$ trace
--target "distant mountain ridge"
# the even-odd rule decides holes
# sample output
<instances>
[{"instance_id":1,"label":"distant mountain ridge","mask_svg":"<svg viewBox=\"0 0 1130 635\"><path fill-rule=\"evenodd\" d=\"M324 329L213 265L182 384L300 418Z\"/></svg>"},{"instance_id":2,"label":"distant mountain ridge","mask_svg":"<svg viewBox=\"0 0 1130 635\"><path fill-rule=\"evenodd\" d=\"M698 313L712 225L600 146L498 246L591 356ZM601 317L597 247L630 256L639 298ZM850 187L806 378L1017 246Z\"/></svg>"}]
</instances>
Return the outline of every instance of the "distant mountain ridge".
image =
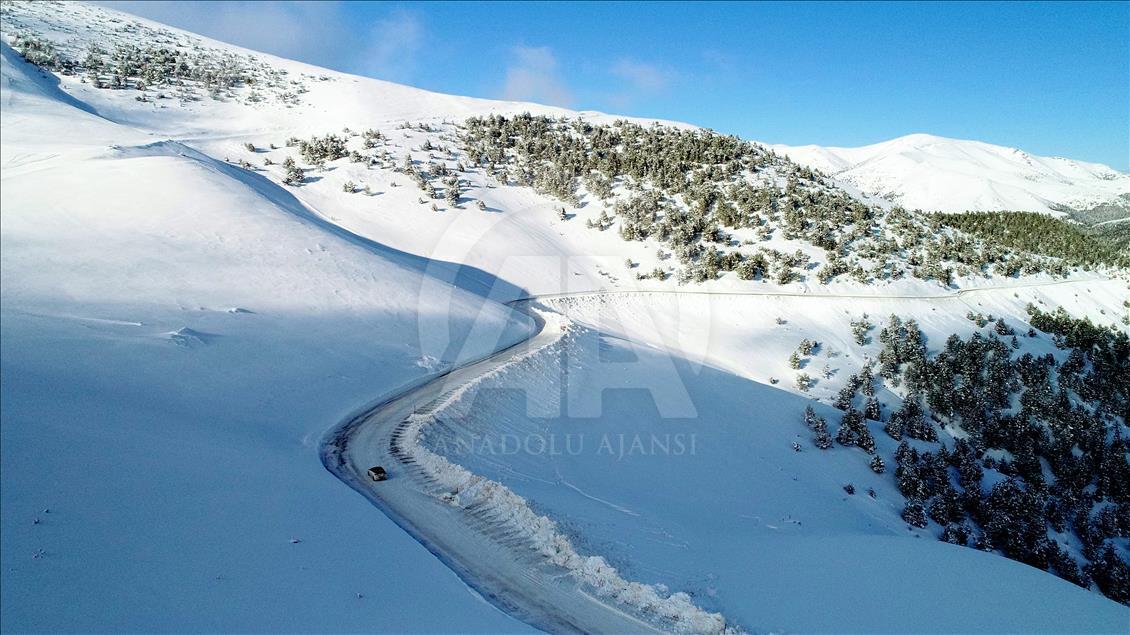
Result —
<instances>
[{"instance_id":1,"label":"distant mountain ridge","mask_svg":"<svg viewBox=\"0 0 1130 635\"><path fill-rule=\"evenodd\" d=\"M819 170L859 189L865 194L886 199L909 208L946 212L1004 210L1071 214L1089 222L1100 222L1130 216L1130 176L1105 165L1055 157L1040 157L1018 149L976 141L954 139L926 134L912 134L875 144L851 148L839 147L770 145L772 149L799 163ZM1102 211L1102 218L1089 218L1086 213L1098 209Z\"/></svg>"}]
</instances>

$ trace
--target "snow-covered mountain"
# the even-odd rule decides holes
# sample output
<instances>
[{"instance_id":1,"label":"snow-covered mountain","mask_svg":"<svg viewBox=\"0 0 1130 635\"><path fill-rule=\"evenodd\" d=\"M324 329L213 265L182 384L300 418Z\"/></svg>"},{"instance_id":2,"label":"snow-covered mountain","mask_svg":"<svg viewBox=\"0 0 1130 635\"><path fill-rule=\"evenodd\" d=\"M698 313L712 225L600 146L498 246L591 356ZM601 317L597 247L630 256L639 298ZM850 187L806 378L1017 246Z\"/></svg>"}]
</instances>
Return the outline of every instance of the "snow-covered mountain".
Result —
<instances>
[{"instance_id":1,"label":"snow-covered mountain","mask_svg":"<svg viewBox=\"0 0 1130 635\"><path fill-rule=\"evenodd\" d=\"M966 316L987 311L1026 331L1028 302L1119 325L1126 283L1102 272L961 278L960 291L910 277L873 285L843 276L830 284L739 280L733 273L693 287L633 275L671 261L657 246L587 226L607 207L592 196L563 214L562 202L472 162L456 133L466 117L531 112L609 125L618 117L519 103L443 95L264 55L89 4L4 2L0 84L0 388L3 515L0 519L0 617L4 631L524 632L530 627L505 599L476 592L473 563L449 561L324 470L319 459L326 433L363 411L530 335L538 325L505 303L532 294L563 319L551 325L560 341L475 382L441 391L454 409L421 437L438 454L454 440L586 434L589 453L450 453L466 478L436 498L457 511L458 498L505 499L511 507L478 509L486 517L538 519L503 536L491 558L534 534L541 546L590 578L581 598L615 596L650 620L640 630L708 612L749 631L1109 632L1126 623L1126 608L1048 573L1004 557L938 542L941 526L907 527L892 469L879 475L858 448L814 449L801 412L809 402L830 418L830 399L882 349L877 334L852 335L868 318L896 312L917 318L933 350L949 335L989 332ZM119 72L146 45L170 51L198 71L190 80L137 86L138 77ZM18 37L48 38L54 48L24 43L24 56L85 56L96 44L103 59L94 72L49 72L29 64L12 46ZM633 457L632 437L692 433L701 454ZM404 164L456 174L459 199L426 196ZM298 139L341 137L347 154L308 161ZM748 236L783 252L823 253L812 245L777 234L761 238ZM1066 359L1049 337L1020 338L1021 352ZM788 361L802 339L819 340L819 355ZM392 470L394 486L424 496L417 483ZM884 384L876 394L889 411L901 397ZM889 457L895 442L872 421L881 451ZM526 585L534 596L554 580L531 575ZM304 179L289 179L288 160L307 170ZM611 456L600 449L604 438L621 442ZM986 488L1005 478L987 469Z\"/></svg>"},{"instance_id":2,"label":"snow-covered mountain","mask_svg":"<svg viewBox=\"0 0 1130 635\"><path fill-rule=\"evenodd\" d=\"M948 212L997 210L1046 212L1086 211L1105 204L1123 209L1123 216L1130 214L1130 175L1100 164L1083 162L1060 157L1040 157L1017 149L976 141L952 139L926 134L912 134L883 142L855 148L773 145L773 149L800 163L821 171L858 188L866 194L886 199L908 208Z\"/></svg>"}]
</instances>

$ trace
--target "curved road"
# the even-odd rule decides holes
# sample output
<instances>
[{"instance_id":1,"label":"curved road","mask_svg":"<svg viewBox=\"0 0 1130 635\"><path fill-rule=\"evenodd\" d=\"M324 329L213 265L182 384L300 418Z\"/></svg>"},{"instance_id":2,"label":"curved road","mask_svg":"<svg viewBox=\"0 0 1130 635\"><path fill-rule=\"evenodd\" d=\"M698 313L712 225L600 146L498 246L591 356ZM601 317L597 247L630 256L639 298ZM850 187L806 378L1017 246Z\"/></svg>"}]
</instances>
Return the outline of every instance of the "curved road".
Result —
<instances>
[{"instance_id":1,"label":"curved road","mask_svg":"<svg viewBox=\"0 0 1130 635\"><path fill-rule=\"evenodd\" d=\"M899 299L953 299L974 293L1066 284L1102 282L1094 280L1072 281L1068 280L970 289L935 295L879 296L855 294L815 294L788 292L718 294L678 291L597 291L551 294L512 301L508 304L534 318L538 329L529 339L430 379L372 407L332 429L322 443L321 456L324 467L348 485L358 491L459 575L461 579L494 605L530 625L549 632L606 633L662 632L660 628L628 608L597 597L577 581L568 570L545 561L522 537L507 532L486 512L448 504L440 498L447 491L401 447L400 437L413 413L428 414L455 390L500 367L556 341L562 332L550 327L528 308L536 300L585 296L678 293L697 295L738 295ZM373 465L382 465L389 471L389 481L373 483L365 473Z\"/></svg>"},{"instance_id":2,"label":"curved road","mask_svg":"<svg viewBox=\"0 0 1130 635\"><path fill-rule=\"evenodd\" d=\"M467 584L500 609L546 632L605 633L661 632L657 628L601 600L584 589L561 567L550 565L517 538L494 531L490 519L442 502L439 496L444 493L432 477L399 447L399 437L412 413L426 413L456 389L525 354L555 342L561 335L559 330L545 328L545 322L526 309L527 301L518 301L510 304L535 318L538 329L532 337L481 360L457 368L375 406L334 429L322 444L322 462L328 470L368 499L460 576ZM370 466L382 465L390 472L388 481L372 483L366 472Z\"/></svg>"}]
</instances>

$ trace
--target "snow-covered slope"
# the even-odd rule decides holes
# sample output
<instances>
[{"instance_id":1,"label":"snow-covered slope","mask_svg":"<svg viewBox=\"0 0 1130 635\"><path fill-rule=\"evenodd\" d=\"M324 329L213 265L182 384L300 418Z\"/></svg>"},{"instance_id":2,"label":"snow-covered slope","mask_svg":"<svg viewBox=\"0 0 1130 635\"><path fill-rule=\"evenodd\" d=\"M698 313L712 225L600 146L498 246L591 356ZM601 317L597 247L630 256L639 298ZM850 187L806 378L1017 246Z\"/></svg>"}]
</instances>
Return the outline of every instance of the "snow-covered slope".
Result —
<instances>
[{"instance_id":1,"label":"snow-covered slope","mask_svg":"<svg viewBox=\"0 0 1130 635\"><path fill-rule=\"evenodd\" d=\"M470 594L455 576L414 541L322 470L315 454L319 435L350 410L423 375L446 359L480 355L527 333L525 323L503 308L441 283L425 285L418 262L389 250L333 234L297 214L299 206L277 187L173 143L152 144L152 137L76 108L53 84L3 46L0 143L0 285L2 289L0 379L3 515L0 521L2 619L5 632L82 631L372 631L520 631L525 627ZM419 328L421 306L441 308L451 333ZM418 600L425 593L446 608L438 612ZM493 336L467 338L475 323Z\"/></svg>"},{"instance_id":2,"label":"snow-covered slope","mask_svg":"<svg viewBox=\"0 0 1130 635\"><path fill-rule=\"evenodd\" d=\"M996 210L1050 212L1067 209L1086 210L1105 203L1119 202L1130 210L1130 174L1121 173L1107 166L1059 157L1039 157L1020 150L976 141L952 139L926 134L913 134L883 142L855 148L775 145L770 147L799 163L810 166L858 188L869 195L885 198L909 208L947 212Z\"/></svg>"},{"instance_id":3,"label":"snow-covered slope","mask_svg":"<svg viewBox=\"0 0 1130 635\"><path fill-rule=\"evenodd\" d=\"M826 452L814 448L801 414L811 397L830 398L879 346L854 344L847 321L853 316L890 312L920 316L933 347L953 332L965 334L977 328L962 315L970 309L1019 318L1027 301L1114 309L1124 286L1079 284L1017 290L1013 293L976 292L947 299L684 296L646 293L564 298L550 304L575 322L561 342L489 378L438 415L438 423L427 431L425 443L476 473L502 482L559 521L576 545L602 555L632 579L690 592L701 607L717 611L752 632L887 633L1118 632L1130 615L1124 607L1025 565L994 555L941 543L929 531L910 528L899 516L903 501L891 476L873 473L863 452L846 447ZM803 337L819 337L823 351L805 367L810 373L826 362L832 373L805 396L794 388L785 358ZM897 444L874 424L881 455L891 454ZM816 403L817 411L831 420L839 413L833 407ZM1049 353L1056 349L1042 341L1032 352ZM787 378L772 386L770 376Z\"/></svg>"},{"instance_id":4,"label":"snow-covered slope","mask_svg":"<svg viewBox=\"0 0 1130 635\"><path fill-rule=\"evenodd\" d=\"M176 45L185 51L201 51L215 59L231 56L253 72L283 77L281 88L239 88L213 99L203 89L190 96L170 90L149 91L148 101L138 101L136 91L97 89L82 77L62 77L63 94L106 119L140 131L153 141L174 141L218 159L249 162L249 171L281 184L285 157L297 157L296 148L286 146L287 139L336 134L350 138L344 131L378 130L389 139L383 147L398 166L406 156L424 166L434 158L454 167L465 156L421 150L424 140L457 148L451 124L471 116L525 112L555 116L582 115L594 121L609 123L620 117L591 113L580 113L536 104L487 100L440 94L374 79L354 76L243 49L135 17L89 5L47 2L5 4L4 36L30 32L48 34L61 43L60 47L80 57L93 33L100 33L102 47L146 40ZM582 220L565 224L557 219L558 201L531 193L528 188L502 185L481 171L464 173L468 185L463 208L433 211L409 178L392 170L339 161L291 192L323 219L398 250L427 259L433 275L457 275L442 263L478 267L508 282L492 290L496 299L511 299L527 293L598 288L613 281L610 271L622 272L625 257L654 261L644 246L627 244L614 233L586 231ZM351 181L369 191L346 196L341 187ZM471 205L481 199L487 207L482 212ZM292 96L284 101L275 94L284 89ZM422 125L436 132L427 134L416 127ZM245 149L249 142L257 148L253 153Z\"/></svg>"}]
</instances>

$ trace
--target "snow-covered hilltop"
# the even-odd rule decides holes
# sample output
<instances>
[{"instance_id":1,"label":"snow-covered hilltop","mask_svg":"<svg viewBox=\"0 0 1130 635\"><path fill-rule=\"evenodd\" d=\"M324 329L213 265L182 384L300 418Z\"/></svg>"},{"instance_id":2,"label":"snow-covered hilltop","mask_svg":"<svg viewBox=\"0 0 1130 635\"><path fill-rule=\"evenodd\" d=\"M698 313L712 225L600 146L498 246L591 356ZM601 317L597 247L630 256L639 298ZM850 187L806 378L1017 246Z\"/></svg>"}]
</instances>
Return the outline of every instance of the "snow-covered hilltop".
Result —
<instances>
[{"instance_id":1,"label":"snow-covered hilltop","mask_svg":"<svg viewBox=\"0 0 1130 635\"><path fill-rule=\"evenodd\" d=\"M976 141L952 139L926 134L912 134L883 142L855 148L837 147L772 145L773 149L797 161L857 187L867 194L887 199L909 208L945 212L984 211L1085 212L1104 205L1113 207L1101 220L1110 220L1109 214L1130 216L1130 175L1100 164L1082 162L1060 157L1039 157L1017 149Z\"/></svg>"}]
</instances>

